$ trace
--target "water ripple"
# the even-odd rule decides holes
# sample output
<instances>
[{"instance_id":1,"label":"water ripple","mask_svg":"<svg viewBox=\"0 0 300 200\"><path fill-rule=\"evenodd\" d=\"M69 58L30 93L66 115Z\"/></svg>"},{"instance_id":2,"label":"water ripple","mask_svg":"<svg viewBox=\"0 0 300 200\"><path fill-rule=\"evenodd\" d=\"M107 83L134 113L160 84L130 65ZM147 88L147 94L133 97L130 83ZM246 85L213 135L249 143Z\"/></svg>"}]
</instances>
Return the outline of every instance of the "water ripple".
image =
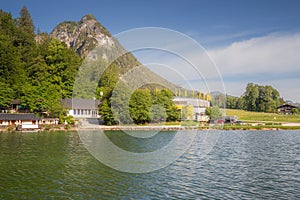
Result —
<instances>
[{"instance_id":1,"label":"water ripple","mask_svg":"<svg viewBox=\"0 0 300 200\"><path fill-rule=\"evenodd\" d=\"M0 199L300 199L300 135L298 131L227 131L221 133L219 140L206 157L201 156L204 148L197 138L188 151L175 162L166 168L154 172L143 174L134 174L118 172L105 166L93 158L84 147L76 133L33 133L23 134L15 133L11 134L5 133L0 134ZM164 136L158 140L154 146L143 146L138 139L128 142L129 138L122 144L122 140L115 140L121 145L131 144L128 149L134 150L136 141L140 143L136 147L136 152L141 152L162 146L170 139ZM143 145L151 145L149 140Z\"/></svg>"}]
</instances>

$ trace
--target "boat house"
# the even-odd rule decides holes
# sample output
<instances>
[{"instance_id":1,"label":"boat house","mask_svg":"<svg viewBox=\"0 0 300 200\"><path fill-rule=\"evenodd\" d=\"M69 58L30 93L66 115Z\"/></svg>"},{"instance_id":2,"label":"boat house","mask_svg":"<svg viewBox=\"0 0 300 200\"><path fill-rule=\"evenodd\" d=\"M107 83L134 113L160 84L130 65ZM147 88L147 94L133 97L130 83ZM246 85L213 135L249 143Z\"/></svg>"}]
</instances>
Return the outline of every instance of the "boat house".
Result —
<instances>
[{"instance_id":1,"label":"boat house","mask_svg":"<svg viewBox=\"0 0 300 200\"><path fill-rule=\"evenodd\" d=\"M97 118L99 117L98 112L98 107L101 102L100 101L100 100L91 99L73 98L65 98L67 99L63 99L62 102L63 106L68 110L68 115L72 116L75 118Z\"/></svg>"},{"instance_id":2,"label":"boat house","mask_svg":"<svg viewBox=\"0 0 300 200\"><path fill-rule=\"evenodd\" d=\"M40 117L36 117L33 113L15 114L4 113L0 113L0 125L1 127L14 126L20 129L38 129L42 119Z\"/></svg>"}]
</instances>

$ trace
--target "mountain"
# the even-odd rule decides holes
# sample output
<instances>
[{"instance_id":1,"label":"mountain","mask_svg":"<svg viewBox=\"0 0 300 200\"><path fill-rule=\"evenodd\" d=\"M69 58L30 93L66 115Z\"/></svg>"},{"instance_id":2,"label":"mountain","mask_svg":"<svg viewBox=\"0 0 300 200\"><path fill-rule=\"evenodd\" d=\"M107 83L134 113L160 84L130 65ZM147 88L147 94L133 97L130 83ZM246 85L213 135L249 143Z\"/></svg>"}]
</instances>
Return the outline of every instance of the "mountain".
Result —
<instances>
[{"instance_id":1,"label":"mountain","mask_svg":"<svg viewBox=\"0 0 300 200\"><path fill-rule=\"evenodd\" d=\"M66 45L76 51L82 57L88 54L91 50L100 45L108 48L116 44L110 33L97 21L93 15L89 14L83 17L79 22L67 21L61 23L57 25L51 33L50 37L57 38L62 42L66 43Z\"/></svg>"},{"instance_id":2,"label":"mountain","mask_svg":"<svg viewBox=\"0 0 300 200\"><path fill-rule=\"evenodd\" d=\"M183 90L183 88L177 86L171 83L157 74L145 67L129 52L128 53L117 40L117 39L112 36L109 31L98 22L93 15L89 14L83 17L79 22L67 21L61 23L56 26L53 30L50 35L51 38L56 38L60 41L63 42L70 48L77 52L82 58L86 58L86 56L93 56L93 50L97 48L96 56L100 58L105 61L110 61L110 57L113 57L111 53L115 51L123 55L114 60L114 64L118 67L119 74L124 74L137 66L141 66L138 77L133 77L136 79L134 83L142 82L146 78L151 81L155 83L162 83L162 85L166 86L175 92L175 90Z\"/></svg>"}]
</instances>

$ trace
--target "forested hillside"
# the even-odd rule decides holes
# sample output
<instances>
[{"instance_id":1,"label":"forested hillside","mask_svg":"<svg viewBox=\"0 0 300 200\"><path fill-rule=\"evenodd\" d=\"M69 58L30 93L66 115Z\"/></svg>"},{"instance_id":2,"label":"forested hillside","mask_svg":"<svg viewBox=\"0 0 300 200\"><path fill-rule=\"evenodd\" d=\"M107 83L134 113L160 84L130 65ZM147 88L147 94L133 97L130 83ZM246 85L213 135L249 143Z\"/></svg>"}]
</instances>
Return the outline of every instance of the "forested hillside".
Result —
<instances>
[{"instance_id":1,"label":"forested hillside","mask_svg":"<svg viewBox=\"0 0 300 200\"><path fill-rule=\"evenodd\" d=\"M29 12L24 6L20 12L20 18L13 19L11 14L0 10L0 94L0 107L5 108L11 105L11 100L16 99L21 100L21 106L31 112L43 112L50 116L58 116L62 110L60 104L60 98L72 97L72 93L74 78L82 60L74 51L68 48L65 44L54 38L50 38L46 33L39 33L38 37L34 32L35 28Z\"/></svg>"},{"instance_id":2,"label":"forested hillside","mask_svg":"<svg viewBox=\"0 0 300 200\"><path fill-rule=\"evenodd\" d=\"M59 100L66 98L76 97L81 98L100 98L108 104L108 110L107 114L111 113L111 98L112 92L121 75L127 72L131 69L137 66L141 66L141 73L133 78L134 84L139 84L146 77L156 83L163 83L162 85L167 86L171 91L167 93L169 100L173 98L172 93L190 94L192 93L169 82L158 75L152 72L141 64L131 53L126 51L96 19L91 15L86 15L78 22L64 22L55 27L51 34L43 33L35 33L35 28L29 12L26 7L22 7L19 18L14 19L11 14L1 10L0 15L0 104L1 110L7 110L11 105L12 100L20 100L23 112L32 112L42 114L48 117L57 117L63 114L64 111ZM95 64L83 70L87 70L89 74L93 74L93 76L83 80L82 86L87 86L91 91L75 93L73 89L75 78L79 68L84 60L95 46L101 46L101 54L97 55L99 58ZM108 63L110 54L108 52L112 49L116 49L122 53L103 73L101 78L97 77L99 69L99 62ZM164 89L159 85L150 85L143 88L152 91L158 89ZM104 94L100 97L100 91ZM87 90L83 87L81 91Z\"/></svg>"}]
</instances>

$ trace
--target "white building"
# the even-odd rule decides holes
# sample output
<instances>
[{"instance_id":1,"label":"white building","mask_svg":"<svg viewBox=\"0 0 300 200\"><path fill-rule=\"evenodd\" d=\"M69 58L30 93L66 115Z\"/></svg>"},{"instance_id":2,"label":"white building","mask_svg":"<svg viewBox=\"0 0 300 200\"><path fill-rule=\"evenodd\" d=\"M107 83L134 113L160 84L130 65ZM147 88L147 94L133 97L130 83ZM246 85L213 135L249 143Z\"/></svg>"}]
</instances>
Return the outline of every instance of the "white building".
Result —
<instances>
[{"instance_id":1,"label":"white building","mask_svg":"<svg viewBox=\"0 0 300 200\"><path fill-rule=\"evenodd\" d=\"M209 118L206 114L205 116L205 111L207 107L210 107L210 102L206 100L203 100L195 98L176 97L175 97L173 100L174 104L182 108L183 107L189 105L193 106L194 110L194 117L193 115L194 120L199 121L208 121L209 119Z\"/></svg>"},{"instance_id":2,"label":"white building","mask_svg":"<svg viewBox=\"0 0 300 200\"><path fill-rule=\"evenodd\" d=\"M98 107L101 102L100 101L100 100L89 99L75 98L68 98L62 100L63 106L68 109L68 115L70 115L74 117L75 118L97 118L99 117L98 112Z\"/></svg>"}]
</instances>

